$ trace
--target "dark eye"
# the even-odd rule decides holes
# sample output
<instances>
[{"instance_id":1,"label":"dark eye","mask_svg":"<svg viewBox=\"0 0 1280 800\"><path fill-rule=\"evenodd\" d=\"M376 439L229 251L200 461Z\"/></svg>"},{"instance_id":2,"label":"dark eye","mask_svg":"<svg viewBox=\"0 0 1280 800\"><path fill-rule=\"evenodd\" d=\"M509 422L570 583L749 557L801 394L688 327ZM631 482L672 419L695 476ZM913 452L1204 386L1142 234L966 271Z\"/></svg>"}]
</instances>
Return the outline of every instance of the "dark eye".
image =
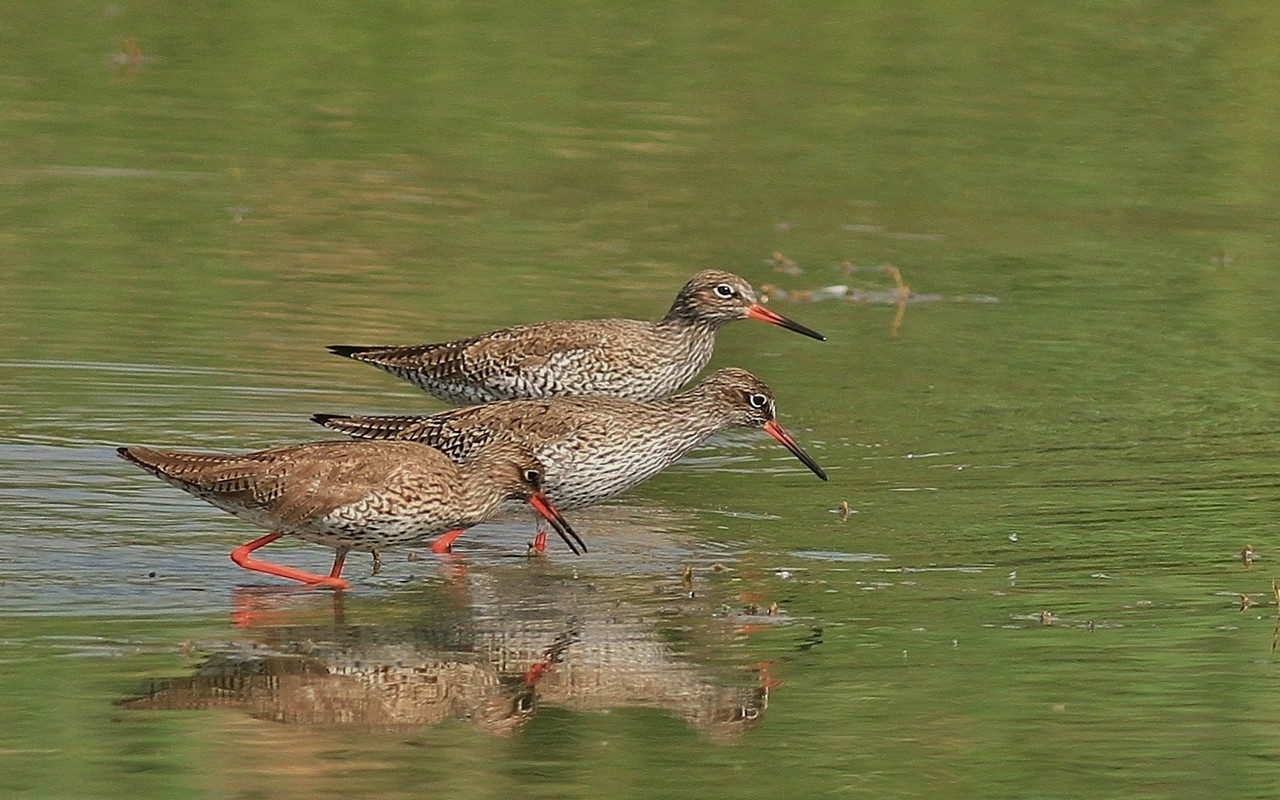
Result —
<instances>
[{"instance_id":1,"label":"dark eye","mask_svg":"<svg viewBox=\"0 0 1280 800\"><path fill-rule=\"evenodd\" d=\"M713 290L716 296L723 299L727 299L735 296L736 292L732 286L728 284L723 283L715 286Z\"/></svg>"},{"instance_id":2,"label":"dark eye","mask_svg":"<svg viewBox=\"0 0 1280 800\"><path fill-rule=\"evenodd\" d=\"M747 399L750 406L756 409L762 409L767 407L769 399L766 395L760 394L750 394Z\"/></svg>"},{"instance_id":3,"label":"dark eye","mask_svg":"<svg viewBox=\"0 0 1280 800\"><path fill-rule=\"evenodd\" d=\"M524 481L533 486L540 486L542 481L542 475L539 471L532 469L526 469L523 473L523 477Z\"/></svg>"}]
</instances>

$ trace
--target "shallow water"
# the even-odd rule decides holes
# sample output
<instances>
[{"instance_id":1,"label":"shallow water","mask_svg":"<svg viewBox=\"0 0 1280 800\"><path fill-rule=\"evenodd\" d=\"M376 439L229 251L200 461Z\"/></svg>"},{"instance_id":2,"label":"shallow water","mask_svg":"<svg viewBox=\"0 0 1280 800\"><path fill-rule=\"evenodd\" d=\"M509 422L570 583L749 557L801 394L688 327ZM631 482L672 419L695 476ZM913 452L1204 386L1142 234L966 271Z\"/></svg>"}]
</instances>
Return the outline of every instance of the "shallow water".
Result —
<instances>
[{"instance_id":1,"label":"shallow water","mask_svg":"<svg viewBox=\"0 0 1280 800\"><path fill-rule=\"evenodd\" d=\"M365 11L334 5L234 4L169 13L145 4L75 4L14 12L0 31L0 333L0 703L0 795L17 797L640 796L1271 797L1277 784L1274 527L1280 406L1275 224L1279 215L1273 6L1251 2L1207 16L1176 4L990 10L987 4L703 7L528 4L502 11L443 5ZM377 370L327 355L324 344L438 341L529 320L606 316L658 317L694 270L729 268L769 291L776 309L828 335L825 344L750 322L723 331L713 365L747 367L774 387L781 420L832 476L822 484L760 431L730 432L615 503L569 515L592 552L524 558L532 521L522 514L469 531L452 559L393 551L379 576L353 557L347 594L293 590L235 569L226 553L260 533L117 460L120 443L240 450L330 436L307 420L313 412L419 413L440 404ZM323 548L280 543L280 561L325 570Z\"/></svg>"}]
</instances>

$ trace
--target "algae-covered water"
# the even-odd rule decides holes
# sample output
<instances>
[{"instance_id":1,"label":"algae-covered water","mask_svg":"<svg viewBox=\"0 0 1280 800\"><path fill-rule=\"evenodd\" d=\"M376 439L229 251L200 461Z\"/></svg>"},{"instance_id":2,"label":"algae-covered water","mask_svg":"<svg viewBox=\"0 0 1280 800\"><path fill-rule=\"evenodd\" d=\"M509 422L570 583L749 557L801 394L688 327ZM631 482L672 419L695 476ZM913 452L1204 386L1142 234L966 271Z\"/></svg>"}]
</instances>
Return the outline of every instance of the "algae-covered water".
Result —
<instances>
[{"instance_id":1,"label":"algae-covered water","mask_svg":"<svg viewBox=\"0 0 1280 800\"><path fill-rule=\"evenodd\" d=\"M15 797L1271 797L1280 780L1274 578L1280 373L1277 256L1280 78L1274 44L1280 10L1256 1L1208 11L1178 3L1030 5L861 3L405 5L235 3L206 6L73 2L10 9L0 40L0 616L0 795ZM237 450L333 436L307 420L313 412L426 413L441 404L380 371L327 354L324 344L433 342L545 318L659 317L691 273L726 268L767 289L773 308L827 334L825 344L749 321L723 331L712 366L744 366L773 386L781 421L832 475L824 484L758 430L729 433L615 503L570 515L592 552L525 558L530 519L507 518L469 532L449 560L403 549L377 574L353 556L350 593L297 590L235 568L226 553L261 533L117 460L118 444ZM323 571L331 555L311 544L278 544L279 560Z\"/></svg>"}]
</instances>

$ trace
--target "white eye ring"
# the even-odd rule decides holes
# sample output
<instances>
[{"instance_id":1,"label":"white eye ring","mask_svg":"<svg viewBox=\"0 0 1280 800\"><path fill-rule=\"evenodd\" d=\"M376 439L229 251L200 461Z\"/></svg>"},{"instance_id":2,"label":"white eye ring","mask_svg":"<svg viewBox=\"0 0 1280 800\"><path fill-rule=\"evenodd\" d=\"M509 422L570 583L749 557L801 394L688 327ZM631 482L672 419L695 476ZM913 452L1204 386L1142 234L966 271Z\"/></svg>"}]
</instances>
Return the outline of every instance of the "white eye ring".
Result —
<instances>
[{"instance_id":1,"label":"white eye ring","mask_svg":"<svg viewBox=\"0 0 1280 800\"><path fill-rule=\"evenodd\" d=\"M523 472L523 479L532 486L539 486L542 480L542 475L538 470L528 469Z\"/></svg>"},{"instance_id":2,"label":"white eye ring","mask_svg":"<svg viewBox=\"0 0 1280 800\"><path fill-rule=\"evenodd\" d=\"M762 394L752 394L748 396L748 403L752 408L761 409L767 407L769 401L768 397Z\"/></svg>"},{"instance_id":3,"label":"white eye ring","mask_svg":"<svg viewBox=\"0 0 1280 800\"><path fill-rule=\"evenodd\" d=\"M736 293L733 287L725 283L714 286L713 290L716 296L723 299L728 299L736 295Z\"/></svg>"}]
</instances>

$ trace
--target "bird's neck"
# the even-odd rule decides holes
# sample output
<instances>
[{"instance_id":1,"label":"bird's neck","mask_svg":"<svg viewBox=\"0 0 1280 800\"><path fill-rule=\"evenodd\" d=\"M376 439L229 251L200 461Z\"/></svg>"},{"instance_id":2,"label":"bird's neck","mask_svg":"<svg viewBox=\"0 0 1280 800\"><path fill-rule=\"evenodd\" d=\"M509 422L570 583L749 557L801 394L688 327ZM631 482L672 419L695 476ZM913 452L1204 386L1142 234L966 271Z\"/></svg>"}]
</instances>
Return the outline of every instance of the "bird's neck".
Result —
<instances>
[{"instance_id":1,"label":"bird's neck","mask_svg":"<svg viewBox=\"0 0 1280 800\"><path fill-rule=\"evenodd\" d=\"M736 425L728 416L720 412L720 397L716 387L700 384L687 391L656 402L667 404L671 411L669 417L699 441Z\"/></svg>"},{"instance_id":2,"label":"bird's neck","mask_svg":"<svg viewBox=\"0 0 1280 800\"><path fill-rule=\"evenodd\" d=\"M508 493L502 489L497 475L486 469L469 469L464 467L465 479L462 486L459 521L459 525L465 527L477 524L484 521L496 513L507 498Z\"/></svg>"},{"instance_id":3,"label":"bird's neck","mask_svg":"<svg viewBox=\"0 0 1280 800\"><path fill-rule=\"evenodd\" d=\"M696 309L684 304L681 300L677 300L658 324L660 328L681 329L696 333L700 335L713 337L716 331L732 320L712 318L699 314Z\"/></svg>"}]
</instances>

